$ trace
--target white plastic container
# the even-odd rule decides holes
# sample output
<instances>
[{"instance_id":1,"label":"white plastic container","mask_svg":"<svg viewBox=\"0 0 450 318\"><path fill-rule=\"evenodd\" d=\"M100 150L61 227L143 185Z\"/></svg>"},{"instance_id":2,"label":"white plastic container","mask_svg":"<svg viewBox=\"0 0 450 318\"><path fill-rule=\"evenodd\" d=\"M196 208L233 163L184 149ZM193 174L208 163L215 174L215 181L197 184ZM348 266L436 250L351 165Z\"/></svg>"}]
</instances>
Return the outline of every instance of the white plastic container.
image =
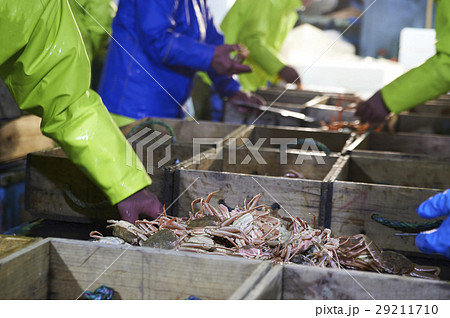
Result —
<instances>
[{"instance_id":1,"label":"white plastic container","mask_svg":"<svg viewBox=\"0 0 450 318\"><path fill-rule=\"evenodd\" d=\"M408 70L418 66L437 53L435 47L436 39L436 33L434 29L414 28L404 28L401 32L400 38L399 59L399 63L404 66Z\"/></svg>"}]
</instances>

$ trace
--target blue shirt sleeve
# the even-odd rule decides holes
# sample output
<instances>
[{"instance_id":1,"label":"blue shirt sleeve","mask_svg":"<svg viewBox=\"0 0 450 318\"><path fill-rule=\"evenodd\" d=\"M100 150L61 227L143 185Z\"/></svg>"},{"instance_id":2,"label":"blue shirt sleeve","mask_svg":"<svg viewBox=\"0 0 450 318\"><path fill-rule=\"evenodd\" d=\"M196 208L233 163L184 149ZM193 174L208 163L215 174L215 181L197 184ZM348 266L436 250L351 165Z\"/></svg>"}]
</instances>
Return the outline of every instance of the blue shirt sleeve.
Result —
<instances>
[{"instance_id":1,"label":"blue shirt sleeve","mask_svg":"<svg viewBox=\"0 0 450 318\"><path fill-rule=\"evenodd\" d=\"M175 32L175 15L179 6L183 5L183 1L173 0L136 0L137 23L139 26L139 40L146 53L153 59L161 61L162 64L173 66L184 66L199 70L207 71L210 65L215 50L215 46L210 44L202 43L191 37Z\"/></svg>"},{"instance_id":2,"label":"blue shirt sleeve","mask_svg":"<svg viewBox=\"0 0 450 318\"><path fill-rule=\"evenodd\" d=\"M225 75L221 75L217 73L210 67L207 72L215 88L221 97L228 97L233 95L241 89L239 82L232 78ZM214 23L211 13L207 7L207 26L206 43L216 46L224 44L224 36L217 29Z\"/></svg>"}]
</instances>

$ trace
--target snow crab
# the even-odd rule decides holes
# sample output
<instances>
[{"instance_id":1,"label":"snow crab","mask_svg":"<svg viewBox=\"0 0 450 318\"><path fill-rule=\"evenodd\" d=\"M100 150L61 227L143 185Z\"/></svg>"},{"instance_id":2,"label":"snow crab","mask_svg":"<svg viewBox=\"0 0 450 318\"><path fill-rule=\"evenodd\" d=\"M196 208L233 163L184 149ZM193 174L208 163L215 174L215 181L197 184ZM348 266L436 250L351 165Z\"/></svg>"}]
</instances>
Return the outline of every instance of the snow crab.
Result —
<instances>
[{"instance_id":1,"label":"snow crab","mask_svg":"<svg viewBox=\"0 0 450 318\"><path fill-rule=\"evenodd\" d=\"M427 279L439 279L440 268L432 266L421 266L414 263L404 256L398 253L391 251L381 251L366 235L360 234L353 236L345 236L339 238L339 247L338 252L340 264L347 268L374 271L399 275L417 277Z\"/></svg>"}]
</instances>

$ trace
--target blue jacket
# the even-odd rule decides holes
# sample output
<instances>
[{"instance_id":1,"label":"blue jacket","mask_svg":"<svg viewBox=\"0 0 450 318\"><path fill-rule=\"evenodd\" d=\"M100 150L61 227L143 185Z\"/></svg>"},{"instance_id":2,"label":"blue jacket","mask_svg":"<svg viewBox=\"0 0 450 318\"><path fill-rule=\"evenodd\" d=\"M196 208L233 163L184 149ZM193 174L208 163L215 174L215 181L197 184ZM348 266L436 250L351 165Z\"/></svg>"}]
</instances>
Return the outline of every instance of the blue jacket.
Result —
<instances>
[{"instance_id":1,"label":"blue jacket","mask_svg":"<svg viewBox=\"0 0 450 318\"><path fill-rule=\"evenodd\" d=\"M186 116L179 105L183 104L190 95L195 74L199 70L207 72L221 96L230 96L240 89L239 83L223 75L217 74L210 66L215 47L224 43L224 37L217 31L205 0L129 0L120 2L118 12L112 26L114 40L111 40L106 59L99 88L99 92L109 112L138 119L150 116L180 118Z\"/></svg>"}]
</instances>

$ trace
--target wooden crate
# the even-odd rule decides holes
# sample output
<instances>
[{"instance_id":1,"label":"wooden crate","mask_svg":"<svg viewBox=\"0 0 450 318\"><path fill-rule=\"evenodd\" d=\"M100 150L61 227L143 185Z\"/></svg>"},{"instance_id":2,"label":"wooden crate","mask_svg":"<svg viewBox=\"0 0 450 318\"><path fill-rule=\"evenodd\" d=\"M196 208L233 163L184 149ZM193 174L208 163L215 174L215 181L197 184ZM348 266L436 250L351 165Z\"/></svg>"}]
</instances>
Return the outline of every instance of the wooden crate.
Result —
<instances>
[{"instance_id":1,"label":"wooden crate","mask_svg":"<svg viewBox=\"0 0 450 318\"><path fill-rule=\"evenodd\" d=\"M273 88L266 88L258 90L256 93L262 97L269 104L275 101L280 103L299 104L303 104L316 97L322 95L320 92L301 90L303 91L295 90L287 90L279 88L271 87Z\"/></svg>"},{"instance_id":2,"label":"wooden crate","mask_svg":"<svg viewBox=\"0 0 450 318\"><path fill-rule=\"evenodd\" d=\"M251 153L249 149L237 149L236 154L236 161L231 161L229 156L234 152L225 147L222 153L212 150L201 155L202 160L198 163L191 159L175 167L174 188L174 206L179 216L187 216L190 209L190 204L195 198L204 197L210 192L219 191L214 197L212 203L216 206L221 198L230 206L243 205L245 199L249 199L258 193L262 193L261 203L270 205L276 202L280 204L282 208L291 214L300 216L308 222L314 223L314 216L319 216L320 220L321 191L322 181L338 158L337 156L323 156L315 157L308 153L293 150L286 153L286 163L281 163L279 150L269 149L259 150L259 154L267 164L260 164ZM285 172L291 168L305 175L305 179L294 179L284 177ZM247 163L243 164L245 158L250 159Z\"/></svg>"},{"instance_id":3,"label":"wooden crate","mask_svg":"<svg viewBox=\"0 0 450 318\"><path fill-rule=\"evenodd\" d=\"M393 236L397 231L377 223L371 219L371 215L375 213L393 221L416 222L427 222L420 218L414 210L429 197L438 193L450 187L450 163L423 159L385 158L366 157L353 155L339 158L328 178L329 184L328 192L329 196L326 212L326 220L325 225L330 228L335 235L354 235L360 233L368 235L379 247L384 249L388 248L398 250L419 252L414 244L415 236Z\"/></svg>"},{"instance_id":4,"label":"wooden crate","mask_svg":"<svg viewBox=\"0 0 450 318\"><path fill-rule=\"evenodd\" d=\"M287 138L299 140L310 138L323 144L333 153L337 153L346 152L346 148L351 145L356 136L354 134L328 131L324 131L316 129L308 128L280 127L268 126L248 126L247 128L240 131L236 136L236 143L239 147L244 144L243 138L248 138L251 143L255 144L261 139L265 139L264 143L262 143L261 147L269 147L274 148L279 147L274 140L271 144L271 138Z\"/></svg>"},{"instance_id":5,"label":"wooden crate","mask_svg":"<svg viewBox=\"0 0 450 318\"><path fill-rule=\"evenodd\" d=\"M26 210L36 216L65 221L90 223L97 220L104 220L108 218L119 218L117 209L110 204L105 196L85 175L79 168L72 163L60 148L54 150L29 154L27 162L27 173L25 203ZM157 195L160 201L168 207L172 201L172 192L173 176L167 168L172 165L185 160L193 156L193 138L204 137L220 137L225 140L242 129L240 125L230 125L217 123L203 123L199 125L193 122L171 119L158 119L171 126L177 137L177 144L172 144L169 140L161 146L153 150L151 160L147 156L148 141L138 155L152 178L152 185L148 188ZM170 143L170 160L161 165L159 161L166 157L166 148ZM135 123L122 128L123 133L127 134L136 125ZM134 149L139 146L145 135L131 143ZM161 126L156 125L155 129L167 133ZM212 146L205 145L199 148L203 150L208 149Z\"/></svg>"},{"instance_id":6,"label":"wooden crate","mask_svg":"<svg viewBox=\"0 0 450 318\"><path fill-rule=\"evenodd\" d=\"M332 121L336 121L340 118L341 121L354 121L358 119L354 116L355 110L344 110L341 106L325 105L316 105L305 108L304 113L308 116L314 118L318 121L322 121L328 124L332 122Z\"/></svg>"},{"instance_id":7,"label":"wooden crate","mask_svg":"<svg viewBox=\"0 0 450 318\"><path fill-rule=\"evenodd\" d=\"M54 147L54 142L50 138L46 137L41 133L40 128L41 118L31 115L27 115L7 122L4 125L0 125L0 162L6 162L24 158L28 153L46 149L50 149Z\"/></svg>"},{"instance_id":8,"label":"wooden crate","mask_svg":"<svg viewBox=\"0 0 450 318\"><path fill-rule=\"evenodd\" d=\"M442 299L448 300L450 296L450 284L446 281L433 281L416 278L351 270L328 269L290 264L288 265L278 265L272 268L247 295L245 299L318 300L398 300L427 299L431 300Z\"/></svg>"},{"instance_id":9,"label":"wooden crate","mask_svg":"<svg viewBox=\"0 0 450 318\"><path fill-rule=\"evenodd\" d=\"M388 133L372 133L359 136L352 145L347 148L355 154L378 156L389 154L394 156L399 155L405 157L428 157L431 159L450 159L450 137L446 136L419 134L401 133L390 134Z\"/></svg>"},{"instance_id":10,"label":"wooden crate","mask_svg":"<svg viewBox=\"0 0 450 318\"><path fill-rule=\"evenodd\" d=\"M52 151L32 153L28 156L25 201L25 209L35 216L58 220L76 222L92 222L96 220L104 220L108 218L120 218L116 208L110 204L106 197L86 175L58 148ZM152 183L148 188L157 195L162 203L166 204L172 200L172 176L167 168L177 160L181 161L192 157L192 145L171 145L171 152L172 160L158 168L156 165L158 161L165 157L165 151L160 147L153 152L154 167L153 165ZM141 158L145 165L148 161L146 151Z\"/></svg>"},{"instance_id":11,"label":"wooden crate","mask_svg":"<svg viewBox=\"0 0 450 318\"><path fill-rule=\"evenodd\" d=\"M409 112L414 113L423 114L427 114L441 116L450 116L450 101L444 100L445 101L439 100L434 100L421 105L417 106L409 110Z\"/></svg>"},{"instance_id":12,"label":"wooden crate","mask_svg":"<svg viewBox=\"0 0 450 318\"><path fill-rule=\"evenodd\" d=\"M271 110L287 110L300 113L304 113L306 108L319 104L328 99L328 97L318 96L313 97L310 99L306 99L310 96L300 96L296 103L289 103L281 102L277 100L272 102L267 101L266 105L270 107L270 110L262 112L256 111L243 114L236 111L236 108L230 103L226 103L224 106L224 122L231 123L239 123L249 125L264 125L283 126L306 127L312 127L312 128L320 126L320 122L314 123L310 123L300 119L282 115L283 114L269 111Z\"/></svg>"},{"instance_id":13,"label":"wooden crate","mask_svg":"<svg viewBox=\"0 0 450 318\"><path fill-rule=\"evenodd\" d=\"M145 121L152 120L160 121L171 127L174 131L177 143L182 144L192 144L194 138L222 138L227 139L227 137L235 134L234 132L244 127L240 124L222 123L218 122L202 121L197 122L177 119L161 118L146 118L120 128L126 136L134 128ZM169 134L167 129L160 125L153 125L149 124L142 127L148 127L164 133Z\"/></svg>"},{"instance_id":14,"label":"wooden crate","mask_svg":"<svg viewBox=\"0 0 450 318\"><path fill-rule=\"evenodd\" d=\"M75 300L86 290L93 291L102 284L114 289L116 299L140 300L145 299L185 299L192 295L204 299L243 299L266 272L270 271L270 264L265 262L245 259L239 257L207 256L194 253L163 250L139 247L128 247L124 245L112 245L63 239L46 239L25 248L0 260L0 299L58 299Z\"/></svg>"},{"instance_id":15,"label":"wooden crate","mask_svg":"<svg viewBox=\"0 0 450 318\"><path fill-rule=\"evenodd\" d=\"M40 238L35 238L19 236L5 235L0 234L0 259L5 257L26 247L40 240Z\"/></svg>"},{"instance_id":16,"label":"wooden crate","mask_svg":"<svg viewBox=\"0 0 450 318\"><path fill-rule=\"evenodd\" d=\"M339 99L342 103L341 106L347 105L348 101L355 98L355 94L344 94L324 92L311 91L303 90L286 89L279 87L269 87L261 89L256 92L265 99L269 103L275 101L282 103L299 104L303 104L315 97L320 96L324 98L322 103L326 103L330 105L335 105Z\"/></svg>"},{"instance_id":17,"label":"wooden crate","mask_svg":"<svg viewBox=\"0 0 450 318\"><path fill-rule=\"evenodd\" d=\"M398 132L418 133L425 134L429 134L450 135L450 117L448 116L445 117L437 115L422 114L412 113L403 113L398 116L398 120L395 126L395 131Z\"/></svg>"}]
</instances>

